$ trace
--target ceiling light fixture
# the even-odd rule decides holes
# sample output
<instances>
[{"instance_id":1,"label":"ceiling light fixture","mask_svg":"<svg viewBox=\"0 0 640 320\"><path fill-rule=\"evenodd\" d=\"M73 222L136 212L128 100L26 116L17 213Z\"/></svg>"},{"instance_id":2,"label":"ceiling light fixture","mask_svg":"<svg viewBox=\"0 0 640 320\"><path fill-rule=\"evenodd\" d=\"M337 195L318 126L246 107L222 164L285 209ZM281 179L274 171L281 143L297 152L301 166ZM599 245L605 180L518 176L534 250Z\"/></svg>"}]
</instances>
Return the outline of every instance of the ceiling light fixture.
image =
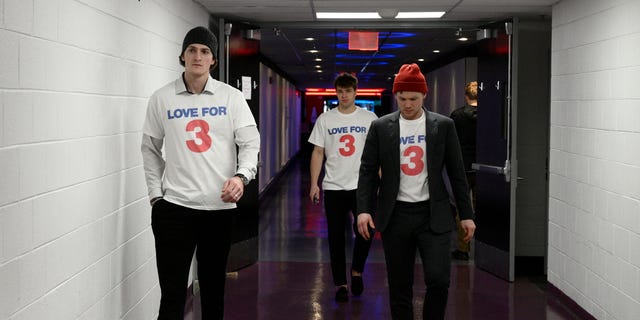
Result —
<instances>
[{"instance_id":1,"label":"ceiling light fixture","mask_svg":"<svg viewBox=\"0 0 640 320\"><path fill-rule=\"evenodd\" d=\"M459 38L456 39L459 41L468 41L468 38L464 36L462 32L463 32L462 28L457 28L459 29L455 32L455 36Z\"/></svg>"},{"instance_id":2,"label":"ceiling light fixture","mask_svg":"<svg viewBox=\"0 0 640 320\"><path fill-rule=\"evenodd\" d=\"M439 11L435 12L398 12L398 13L395 18L400 19L409 19L430 18L440 18L446 13L443 11Z\"/></svg>"},{"instance_id":3,"label":"ceiling light fixture","mask_svg":"<svg viewBox=\"0 0 640 320\"><path fill-rule=\"evenodd\" d=\"M394 9L381 9L377 12L316 12L316 18L319 19L382 19L380 18L389 19L424 19L441 18L445 13L444 11L422 12L399 12Z\"/></svg>"},{"instance_id":4,"label":"ceiling light fixture","mask_svg":"<svg viewBox=\"0 0 640 320\"><path fill-rule=\"evenodd\" d=\"M383 8L378 10L378 16L379 14L380 18L387 19L392 19L396 17L398 13L398 10L396 9Z\"/></svg>"},{"instance_id":5,"label":"ceiling light fixture","mask_svg":"<svg viewBox=\"0 0 640 320\"><path fill-rule=\"evenodd\" d=\"M376 12L316 12L316 18L319 19L380 19L380 15Z\"/></svg>"},{"instance_id":6,"label":"ceiling light fixture","mask_svg":"<svg viewBox=\"0 0 640 320\"><path fill-rule=\"evenodd\" d=\"M431 52L435 53L440 53L440 50L436 49Z\"/></svg>"}]
</instances>

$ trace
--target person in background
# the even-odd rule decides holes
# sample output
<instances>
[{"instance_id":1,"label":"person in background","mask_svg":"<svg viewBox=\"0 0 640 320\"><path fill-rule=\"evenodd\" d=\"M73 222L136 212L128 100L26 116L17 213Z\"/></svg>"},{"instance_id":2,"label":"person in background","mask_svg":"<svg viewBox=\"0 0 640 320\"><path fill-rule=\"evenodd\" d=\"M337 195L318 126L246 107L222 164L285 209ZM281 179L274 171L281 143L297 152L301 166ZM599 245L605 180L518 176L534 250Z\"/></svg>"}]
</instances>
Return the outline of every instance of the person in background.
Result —
<instances>
[{"instance_id":1,"label":"person in background","mask_svg":"<svg viewBox=\"0 0 640 320\"><path fill-rule=\"evenodd\" d=\"M231 243L231 232L236 211L236 202L242 198L245 187L256 174L260 139L255 120L241 91L211 78L210 72L215 66L218 43L214 34L205 27L195 27L185 35L179 59L184 71L179 78L157 90L150 98L144 123L141 149L152 214L151 224L155 240L156 258L161 297L158 319L183 319L189 271L194 251L198 262L198 274L203 319L224 319L224 294L227 260Z\"/></svg>"},{"instance_id":2,"label":"person in background","mask_svg":"<svg viewBox=\"0 0 640 320\"><path fill-rule=\"evenodd\" d=\"M377 116L373 113L356 106L355 101L357 93L357 78L350 74L344 73L335 78L334 85L339 102L338 107L321 114L318 118L308 141L314 145L311 157L310 166L311 185L309 194L310 200L314 203L318 203L320 198L319 179L325 157L326 161L324 165L325 173L322 185L324 192L324 204L327 221L328 236L331 266L334 284L337 288L335 298L337 302L348 302L348 289L346 273L345 242L345 230L347 221L350 221L349 212L354 215L352 227L356 238L353 251L351 271L351 291L354 296L360 296L364 289L362 274L371 244L371 240L366 240L357 232L355 215L356 211L356 191L360 161L365 138L370 124Z\"/></svg>"},{"instance_id":3,"label":"person in background","mask_svg":"<svg viewBox=\"0 0 640 320\"><path fill-rule=\"evenodd\" d=\"M425 79L417 64L404 64L394 79L393 90L399 110L374 121L369 129L362 156L357 190L358 214L357 220L358 230L365 239L371 239L370 228L376 228L381 234L386 263L391 313L394 320L413 320L413 287L416 249L420 254L427 292L424 298L423 319L444 319L450 281L450 259L451 232L456 226L442 172L447 172L465 233L465 241L470 241L475 231L475 225L465 175L461 152L453 122L450 118L425 110L423 104L428 91ZM373 210L377 203L374 222Z\"/></svg>"},{"instance_id":4,"label":"person in background","mask_svg":"<svg viewBox=\"0 0 640 320\"><path fill-rule=\"evenodd\" d=\"M475 172L470 166L476 161L476 139L477 117L477 82L473 81L468 83L465 87L465 105L453 111L450 116L454 121L461 148L464 165L467 181L471 194L473 208L475 209L476 200L475 181ZM465 232L460 223L460 217L456 212L457 234L457 249L452 252L452 258L458 260L469 261L470 245L469 241L464 241Z\"/></svg>"}]
</instances>

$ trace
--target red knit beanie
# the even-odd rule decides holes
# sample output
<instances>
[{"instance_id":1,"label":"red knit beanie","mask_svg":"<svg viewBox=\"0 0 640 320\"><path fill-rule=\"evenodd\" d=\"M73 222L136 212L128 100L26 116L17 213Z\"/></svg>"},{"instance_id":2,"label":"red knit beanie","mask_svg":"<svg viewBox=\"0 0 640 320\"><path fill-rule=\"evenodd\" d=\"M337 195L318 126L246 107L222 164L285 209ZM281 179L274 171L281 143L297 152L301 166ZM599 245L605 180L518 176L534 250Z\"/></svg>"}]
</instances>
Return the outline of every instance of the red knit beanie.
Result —
<instances>
[{"instance_id":1,"label":"red knit beanie","mask_svg":"<svg viewBox=\"0 0 640 320\"><path fill-rule=\"evenodd\" d=\"M418 65L414 63L410 64L405 64L400 67L400 69L395 78L392 91L395 95L396 92L403 91L420 92L426 94L428 90L425 78L423 74L422 74Z\"/></svg>"}]
</instances>

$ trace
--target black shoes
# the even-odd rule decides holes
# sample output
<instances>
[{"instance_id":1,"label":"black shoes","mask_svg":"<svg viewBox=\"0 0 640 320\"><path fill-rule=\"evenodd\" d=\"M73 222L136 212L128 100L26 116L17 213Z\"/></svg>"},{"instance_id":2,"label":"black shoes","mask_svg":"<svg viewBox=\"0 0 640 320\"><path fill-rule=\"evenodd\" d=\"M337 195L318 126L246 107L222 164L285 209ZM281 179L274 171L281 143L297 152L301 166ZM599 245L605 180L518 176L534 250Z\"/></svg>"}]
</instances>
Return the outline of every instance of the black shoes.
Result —
<instances>
[{"instance_id":1,"label":"black shoes","mask_svg":"<svg viewBox=\"0 0 640 320\"><path fill-rule=\"evenodd\" d=\"M362 276L358 276L352 275L351 278L351 291L354 296L360 296L362 293L364 289Z\"/></svg>"},{"instance_id":2,"label":"black shoes","mask_svg":"<svg viewBox=\"0 0 640 320\"><path fill-rule=\"evenodd\" d=\"M468 261L469 259L469 254L468 252L464 252L459 250L456 250L451 253L452 258L456 260Z\"/></svg>"},{"instance_id":3,"label":"black shoes","mask_svg":"<svg viewBox=\"0 0 640 320\"><path fill-rule=\"evenodd\" d=\"M355 296L359 296L363 293L364 289L363 280L362 276L351 275L351 293ZM348 290L346 286L340 286L336 292L335 297L335 302L347 302L349 299Z\"/></svg>"},{"instance_id":4,"label":"black shoes","mask_svg":"<svg viewBox=\"0 0 640 320\"><path fill-rule=\"evenodd\" d=\"M335 295L335 301L338 302L347 302L349 298L348 297L348 291L346 287L342 286L340 286Z\"/></svg>"}]
</instances>

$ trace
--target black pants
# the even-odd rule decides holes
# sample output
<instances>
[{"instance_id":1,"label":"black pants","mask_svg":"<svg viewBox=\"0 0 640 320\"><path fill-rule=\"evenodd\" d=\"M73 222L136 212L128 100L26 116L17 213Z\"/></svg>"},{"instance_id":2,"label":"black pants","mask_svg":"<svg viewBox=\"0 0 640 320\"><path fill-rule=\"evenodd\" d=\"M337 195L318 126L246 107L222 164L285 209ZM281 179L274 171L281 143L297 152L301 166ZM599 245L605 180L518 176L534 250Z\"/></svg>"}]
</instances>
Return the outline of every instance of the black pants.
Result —
<instances>
[{"instance_id":1,"label":"black pants","mask_svg":"<svg viewBox=\"0 0 640 320\"><path fill-rule=\"evenodd\" d=\"M335 287L347 284L346 272L345 237L346 224L350 220L349 211L353 216L352 228L355 234L355 241L352 259L352 269L357 272L363 272L366 260L372 242L365 240L357 231L356 206L356 190L343 191L341 190L324 190L324 196L325 212L327 217L328 237L332 273Z\"/></svg>"},{"instance_id":2,"label":"black pants","mask_svg":"<svg viewBox=\"0 0 640 320\"><path fill-rule=\"evenodd\" d=\"M155 240L156 258L161 294L159 320L183 320L189 272L193 254L195 249L198 263L198 279L200 286L202 313L202 320L223 319L224 313L224 292L226 276L226 265L231 242L231 233L236 209L211 211L197 210L180 206L161 199L153 205L152 212L152 228Z\"/></svg>"},{"instance_id":3,"label":"black pants","mask_svg":"<svg viewBox=\"0 0 640 320\"><path fill-rule=\"evenodd\" d=\"M382 238L386 264L392 317L395 320L413 320L413 289L416 248L421 255L425 283L427 288L427 292L424 299L423 319L444 319L450 281L450 257L449 250L451 243L450 232L439 234L432 232L429 225L430 219L429 201L415 203L397 202L389 224L382 234Z\"/></svg>"}]
</instances>

